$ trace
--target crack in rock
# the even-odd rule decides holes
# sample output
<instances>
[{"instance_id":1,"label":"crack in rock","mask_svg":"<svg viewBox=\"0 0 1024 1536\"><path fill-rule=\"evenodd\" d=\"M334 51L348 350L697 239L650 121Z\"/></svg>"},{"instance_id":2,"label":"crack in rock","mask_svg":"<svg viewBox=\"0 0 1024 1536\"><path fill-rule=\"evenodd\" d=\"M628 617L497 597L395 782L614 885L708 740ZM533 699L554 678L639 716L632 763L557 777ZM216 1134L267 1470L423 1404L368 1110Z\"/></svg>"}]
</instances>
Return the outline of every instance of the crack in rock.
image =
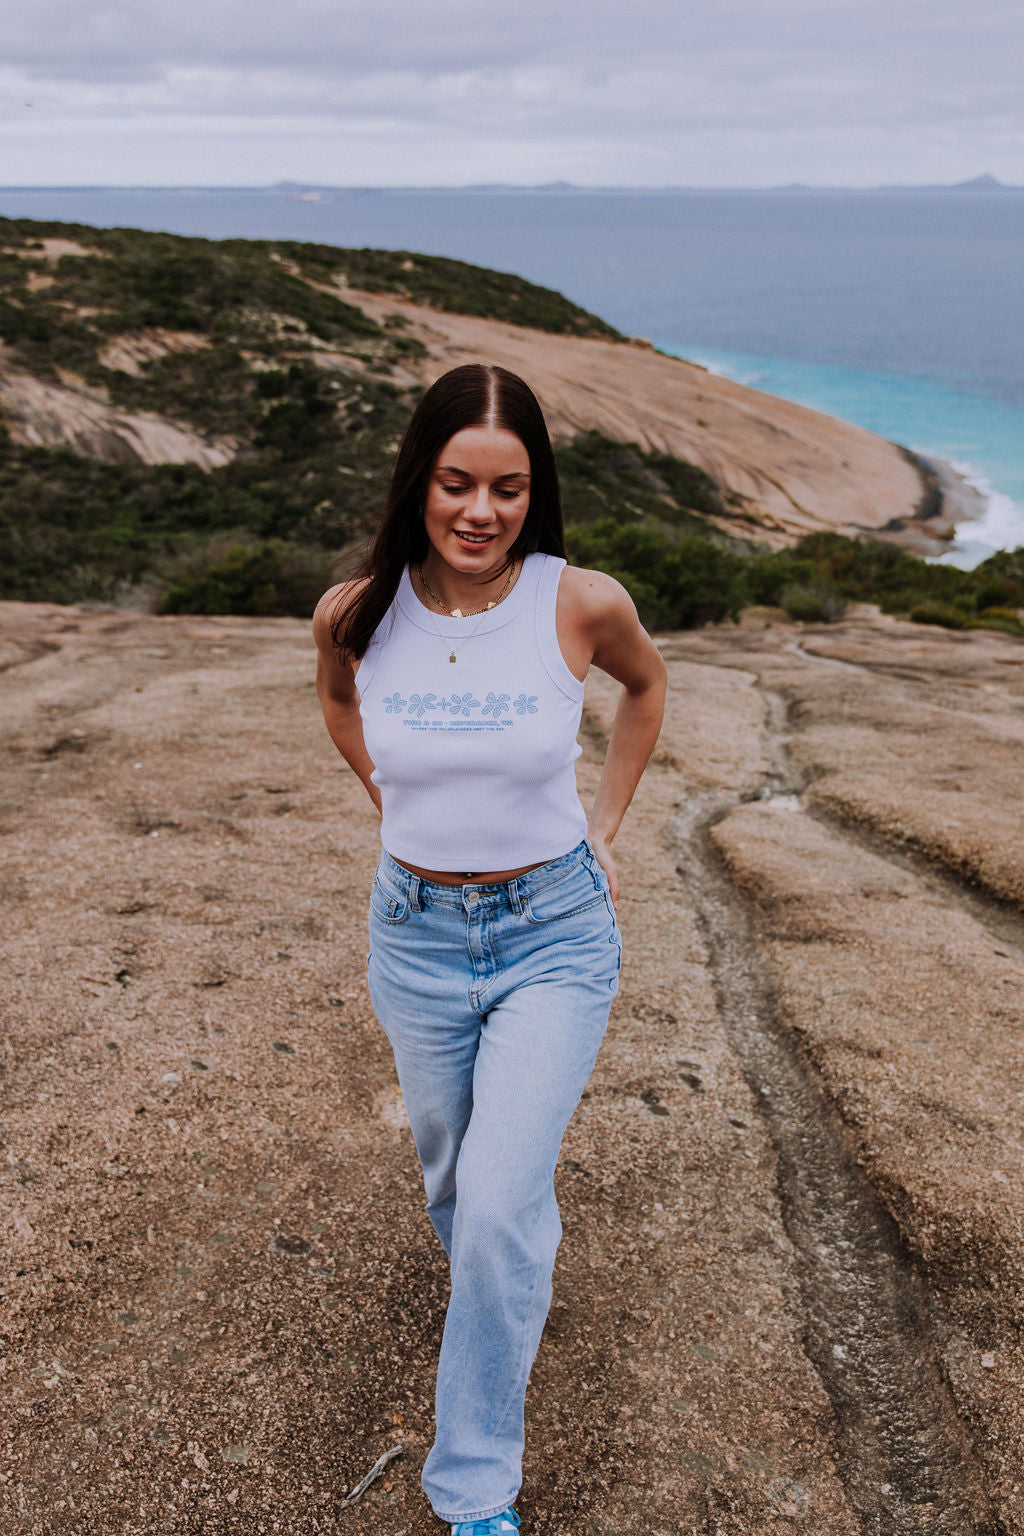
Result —
<instances>
[{"instance_id":1,"label":"crack in rock","mask_svg":"<svg viewBox=\"0 0 1024 1536\"><path fill-rule=\"evenodd\" d=\"M782 1214L794 1248L805 1319L804 1346L834 1406L839 1472L866 1536L995 1536L1004 1528L993 1514L981 1473L931 1340L925 1287L902 1246L899 1231L850 1153L845 1129L791 1035L777 1023L771 989L757 951L751 914L735 892L709 837L712 827L743 801L741 795L693 794L668 831L679 874L694 902L707 943L724 1025L776 1148ZM781 701L766 699L766 747L771 769L767 795L799 811L798 787L786 762Z\"/></svg>"}]
</instances>

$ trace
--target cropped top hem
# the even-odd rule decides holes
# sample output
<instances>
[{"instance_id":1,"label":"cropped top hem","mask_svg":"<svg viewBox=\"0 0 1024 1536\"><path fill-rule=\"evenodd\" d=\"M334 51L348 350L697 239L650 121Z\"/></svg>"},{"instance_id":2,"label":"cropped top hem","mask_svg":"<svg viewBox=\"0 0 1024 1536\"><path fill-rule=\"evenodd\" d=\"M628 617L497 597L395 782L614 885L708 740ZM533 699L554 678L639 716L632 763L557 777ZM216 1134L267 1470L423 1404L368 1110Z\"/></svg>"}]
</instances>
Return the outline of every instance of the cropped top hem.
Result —
<instances>
[{"instance_id":1,"label":"cropped top hem","mask_svg":"<svg viewBox=\"0 0 1024 1536\"><path fill-rule=\"evenodd\" d=\"M475 868L461 863L453 865L445 862L437 863L420 856L419 851L408 849L398 849L381 844L387 854L401 864L412 865L446 874L465 873L472 868L475 874L485 874L494 870L546 863L574 850L586 835L585 824L584 831L578 835L569 834L564 846L536 845L510 865L501 863Z\"/></svg>"}]
</instances>

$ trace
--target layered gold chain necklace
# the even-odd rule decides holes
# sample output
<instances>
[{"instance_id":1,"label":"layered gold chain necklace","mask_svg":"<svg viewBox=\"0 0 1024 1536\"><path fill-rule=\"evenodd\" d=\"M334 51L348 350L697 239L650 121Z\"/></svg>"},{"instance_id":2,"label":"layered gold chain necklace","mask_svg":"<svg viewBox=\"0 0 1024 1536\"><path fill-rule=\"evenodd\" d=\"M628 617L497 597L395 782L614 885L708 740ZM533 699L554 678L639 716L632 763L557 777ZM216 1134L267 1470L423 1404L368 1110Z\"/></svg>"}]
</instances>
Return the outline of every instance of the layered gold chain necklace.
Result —
<instances>
[{"instance_id":1,"label":"layered gold chain necklace","mask_svg":"<svg viewBox=\"0 0 1024 1536\"><path fill-rule=\"evenodd\" d=\"M518 562L513 562L503 588L496 598L487 602L484 608L468 613L457 607L453 609L448 607L430 587L423 573L422 565L417 567L417 575L421 585L431 600L447 614L457 619L477 617L480 621L505 598L512 585L518 570ZM456 647L450 637L445 637L440 629L432 612L428 607L427 612L438 635L449 649L449 662L453 664L457 661ZM479 623L458 641L460 646L470 639L479 627Z\"/></svg>"}]
</instances>

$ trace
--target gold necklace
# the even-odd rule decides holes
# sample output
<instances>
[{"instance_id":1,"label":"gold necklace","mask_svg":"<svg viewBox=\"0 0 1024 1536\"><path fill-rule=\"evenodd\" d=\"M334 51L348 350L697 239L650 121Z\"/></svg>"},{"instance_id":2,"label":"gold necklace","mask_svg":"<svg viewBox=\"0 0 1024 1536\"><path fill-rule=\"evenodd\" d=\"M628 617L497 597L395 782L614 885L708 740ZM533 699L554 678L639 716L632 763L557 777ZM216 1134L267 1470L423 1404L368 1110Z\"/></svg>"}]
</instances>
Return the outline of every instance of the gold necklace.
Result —
<instances>
[{"instance_id":1,"label":"gold necklace","mask_svg":"<svg viewBox=\"0 0 1024 1536\"><path fill-rule=\"evenodd\" d=\"M504 586L496 599L488 601L484 608L470 613L465 613L460 608L450 609L433 591L427 582L423 572L422 564L417 567L417 572L422 586L432 600L450 616L457 618L467 618L488 612L500 603L508 593L517 567L517 562L513 562Z\"/></svg>"},{"instance_id":2,"label":"gold necklace","mask_svg":"<svg viewBox=\"0 0 1024 1536\"><path fill-rule=\"evenodd\" d=\"M452 617L478 617L478 622L469 632L458 641L460 646L473 636L487 613L503 600L509 589L516 571L516 563L514 562L502 591L496 599L488 602L485 608L473 614L464 615L459 609L451 610L434 594L425 579L421 566L417 568L417 573L423 587L433 601ZM427 612L435 631L449 650L449 663L455 664L457 660L456 648L451 637L444 636L431 610L427 608Z\"/></svg>"},{"instance_id":3,"label":"gold necklace","mask_svg":"<svg viewBox=\"0 0 1024 1536\"><path fill-rule=\"evenodd\" d=\"M435 630L449 650L449 662L453 664L457 661L456 648L451 639L447 637L441 632L434 615L431 610L427 609L428 615ZM459 644L464 644L475 632L486 613L486 609L479 617L479 621L468 634L460 639Z\"/></svg>"}]
</instances>

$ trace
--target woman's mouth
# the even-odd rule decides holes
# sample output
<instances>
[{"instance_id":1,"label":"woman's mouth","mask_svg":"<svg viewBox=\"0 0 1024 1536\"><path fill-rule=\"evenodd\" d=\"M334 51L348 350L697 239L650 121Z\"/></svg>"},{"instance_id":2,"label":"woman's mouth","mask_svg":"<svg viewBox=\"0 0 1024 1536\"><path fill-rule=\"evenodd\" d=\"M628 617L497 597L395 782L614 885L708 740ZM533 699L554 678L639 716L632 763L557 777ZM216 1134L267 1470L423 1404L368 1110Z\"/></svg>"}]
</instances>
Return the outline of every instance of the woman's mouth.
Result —
<instances>
[{"instance_id":1,"label":"woman's mouth","mask_svg":"<svg viewBox=\"0 0 1024 1536\"><path fill-rule=\"evenodd\" d=\"M461 530L453 530L456 536L460 541L468 544L479 545L485 544L491 542L495 535L491 534L472 533Z\"/></svg>"}]
</instances>

